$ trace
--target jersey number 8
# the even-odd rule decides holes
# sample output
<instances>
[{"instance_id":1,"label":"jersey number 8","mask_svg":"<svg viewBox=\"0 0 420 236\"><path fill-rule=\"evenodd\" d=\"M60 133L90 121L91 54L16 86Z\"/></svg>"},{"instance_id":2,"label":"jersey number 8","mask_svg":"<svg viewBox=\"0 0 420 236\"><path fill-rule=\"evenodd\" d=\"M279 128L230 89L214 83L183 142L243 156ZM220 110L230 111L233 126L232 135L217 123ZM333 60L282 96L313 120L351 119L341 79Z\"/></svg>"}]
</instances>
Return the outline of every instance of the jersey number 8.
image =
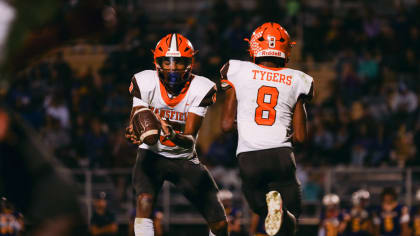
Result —
<instances>
[{"instance_id":1,"label":"jersey number 8","mask_svg":"<svg viewBox=\"0 0 420 236\"><path fill-rule=\"evenodd\" d=\"M263 86L258 89L257 100L257 102L258 106L255 111L255 122L259 125L261 125L270 126L274 124L276 116L276 110L274 109L278 102L278 97L279 93L276 87Z\"/></svg>"}]
</instances>

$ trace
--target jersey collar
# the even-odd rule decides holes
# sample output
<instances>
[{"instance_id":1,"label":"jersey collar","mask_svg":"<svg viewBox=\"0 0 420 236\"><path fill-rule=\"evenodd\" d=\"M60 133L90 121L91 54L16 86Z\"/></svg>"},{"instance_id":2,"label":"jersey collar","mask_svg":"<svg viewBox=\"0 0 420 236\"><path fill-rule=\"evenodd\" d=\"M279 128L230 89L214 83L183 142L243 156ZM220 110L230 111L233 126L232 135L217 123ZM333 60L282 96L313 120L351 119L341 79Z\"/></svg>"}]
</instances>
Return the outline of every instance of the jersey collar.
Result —
<instances>
[{"instance_id":1,"label":"jersey collar","mask_svg":"<svg viewBox=\"0 0 420 236\"><path fill-rule=\"evenodd\" d=\"M167 105L171 107L175 107L185 96L190 86L191 82L191 80L187 82L184 88L183 88L178 96L171 98L170 99L169 95L161 81L159 79L159 83L161 96L163 100Z\"/></svg>"},{"instance_id":2,"label":"jersey collar","mask_svg":"<svg viewBox=\"0 0 420 236\"><path fill-rule=\"evenodd\" d=\"M285 69L285 67L275 68L277 67L269 67L259 64L257 64L257 66L267 69L277 71Z\"/></svg>"}]
</instances>

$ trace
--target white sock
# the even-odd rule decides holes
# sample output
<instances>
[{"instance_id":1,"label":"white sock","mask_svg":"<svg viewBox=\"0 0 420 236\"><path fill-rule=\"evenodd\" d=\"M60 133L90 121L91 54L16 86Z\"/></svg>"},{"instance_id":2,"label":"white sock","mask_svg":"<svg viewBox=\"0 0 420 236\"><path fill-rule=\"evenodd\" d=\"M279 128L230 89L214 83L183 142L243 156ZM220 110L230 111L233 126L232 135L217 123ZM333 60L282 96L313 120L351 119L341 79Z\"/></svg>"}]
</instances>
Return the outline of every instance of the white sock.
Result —
<instances>
[{"instance_id":1,"label":"white sock","mask_svg":"<svg viewBox=\"0 0 420 236\"><path fill-rule=\"evenodd\" d=\"M153 222L151 219L147 218L135 218L134 225L134 230L135 236L154 236Z\"/></svg>"},{"instance_id":2,"label":"white sock","mask_svg":"<svg viewBox=\"0 0 420 236\"><path fill-rule=\"evenodd\" d=\"M209 231L209 236L215 236L215 233L214 235L210 229Z\"/></svg>"}]
</instances>

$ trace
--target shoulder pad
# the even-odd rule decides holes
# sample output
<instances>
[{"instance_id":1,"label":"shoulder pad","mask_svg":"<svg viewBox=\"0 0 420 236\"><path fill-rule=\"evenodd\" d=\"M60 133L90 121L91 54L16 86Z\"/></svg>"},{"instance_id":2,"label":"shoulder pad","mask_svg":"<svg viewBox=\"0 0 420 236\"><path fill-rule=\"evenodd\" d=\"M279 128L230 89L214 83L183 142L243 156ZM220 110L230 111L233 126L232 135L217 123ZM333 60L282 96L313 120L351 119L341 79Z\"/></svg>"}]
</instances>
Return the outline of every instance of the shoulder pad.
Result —
<instances>
[{"instance_id":1,"label":"shoulder pad","mask_svg":"<svg viewBox=\"0 0 420 236\"><path fill-rule=\"evenodd\" d=\"M216 86L213 86L204 97L200 103L199 106L202 107L206 107L211 105L215 103L216 101L216 96L217 90Z\"/></svg>"},{"instance_id":2,"label":"shoulder pad","mask_svg":"<svg viewBox=\"0 0 420 236\"><path fill-rule=\"evenodd\" d=\"M309 88L309 90L304 89L309 92L305 93L303 93L299 96L302 98L307 102L311 101L314 95L314 87L313 78L305 73L303 72L301 72L301 76L300 77L302 85L305 88Z\"/></svg>"},{"instance_id":3,"label":"shoulder pad","mask_svg":"<svg viewBox=\"0 0 420 236\"><path fill-rule=\"evenodd\" d=\"M230 61L226 62L223 66L220 71L221 76L221 80L225 80L229 79L227 77L227 73L229 69L229 62Z\"/></svg>"},{"instance_id":4,"label":"shoulder pad","mask_svg":"<svg viewBox=\"0 0 420 236\"><path fill-rule=\"evenodd\" d=\"M136 97L140 99L141 99L141 95L140 90L138 86L137 81L134 75L131 80L130 86L129 88L129 92L131 96Z\"/></svg>"}]
</instances>

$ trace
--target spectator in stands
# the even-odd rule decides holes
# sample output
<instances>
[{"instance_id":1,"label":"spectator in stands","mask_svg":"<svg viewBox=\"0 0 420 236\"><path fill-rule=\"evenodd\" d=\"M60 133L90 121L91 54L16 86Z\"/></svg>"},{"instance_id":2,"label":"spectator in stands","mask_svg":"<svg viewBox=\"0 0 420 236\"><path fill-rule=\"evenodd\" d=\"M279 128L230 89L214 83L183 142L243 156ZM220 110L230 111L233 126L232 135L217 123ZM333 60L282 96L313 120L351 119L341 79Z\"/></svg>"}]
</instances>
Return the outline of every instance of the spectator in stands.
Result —
<instances>
[{"instance_id":1,"label":"spectator in stands","mask_svg":"<svg viewBox=\"0 0 420 236\"><path fill-rule=\"evenodd\" d=\"M406 85L402 83L399 87L399 92L395 99L396 99L396 110L400 112L405 113L411 114L412 113L417 109L418 105L418 98L416 94L412 91L408 89L407 85Z\"/></svg>"},{"instance_id":2,"label":"spectator in stands","mask_svg":"<svg viewBox=\"0 0 420 236\"><path fill-rule=\"evenodd\" d=\"M420 189L417 189L415 197L415 203L410 212L410 225L412 230L413 236L420 236Z\"/></svg>"},{"instance_id":3,"label":"spectator in stands","mask_svg":"<svg viewBox=\"0 0 420 236\"><path fill-rule=\"evenodd\" d=\"M226 190L220 190L217 195L219 199L222 203L225 209L225 210L227 217L228 223L228 227L230 234L230 236L237 236L242 235L243 231L242 226L242 213L241 209L238 208L233 206L233 194L231 191L224 189Z\"/></svg>"},{"instance_id":4,"label":"spectator in stands","mask_svg":"<svg viewBox=\"0 0 420 236\"><path fill-rule=\"evenodd\" d=\"M54 151L58 150L65 147L65 146L69 145L70 141L70 138L68 132L60 126L60 120L51 116L47 116L46 119L46 126L41 130L41 134L44 139L44 142Z\"/></svg>"},{"instance_id":5,"label":"spectator in stands","mask_svg":"<svg viewBox=\"0 0 420 236\"><path fill-rule=\"evenodd\" d=\"M108 159L110 152L107 150L111 147L108 142L108 137L107 128L105 124L98 118L93 118L90 122L89 130L85 130L84 138L86 153L89 160L89 164L91 168L101 168L105 167L108 163L109 159Z\"/></svg>"},{"instance_id":6,"label":"spectator in stands","mask_svg":"<svg viewBox=\"0 0 420 236\"><path fill-rule=\"evenodd\" d=\"M343 231L340 228L340 223L343 219L343 213L340 207L340 198L335 194L326 194L323 198L322 202L323 206L322 212L321 214L319 227L318 236L322 236L337 235Z\"/></svg>"},{"instance_id":7,"label":"spectator in stands","mask_svg":"<svg viewBox=\"0 0 420 236\"><path fill-rule=\"evenodd\" d=\"M391 159L395 161L399 167L405 167L406 162L415 157L417 150L416 146L414 144L414 137L412 131L408 130L405 124L403 124L398 128L398 132L394 141L394 148L391 152Z\"/></svg>"},{"instance_id":8,"label":"spectator in stands","mask_svg":"<svg viewBox=\"0 0 420 236\"><path fill-rule=\"evenodd\" d=\"M343 219L341 223L340 228L344 234L342 235L347 235L351 236L353 235L368 236L374 233L373 225L371 213L369 210L369 202L370 194L367 190L361 189L352 194L351 201L352 199L352 206L349 210L344 213Z\"/></svg>"},{"instance_id":9,"label":"spectator in stands","mask_svg":"<svg viewBox=\"0 0 420 236\"><path fill-rule=\"evenodd\" d=\"M360 77L365 84L369 85L371 85L366 87L370 88L371 87L374 79L376 79L379 73L379 65L377 59L375 58L374 57L370 51L366 50L363 54L359 60L358 65L358 70L357 72Z\"/></svg>"},{"instance_id":10,"label":"spectator in stands","mask_svg":"<svg viewBox=\"0 0 420 236\"><path fill-rule=\"evenodd\" d=\"M4 197L0 197L0 236L21 236L24 229L23 215L15 210L13 205Z\"/></svg>"},{"instance_id":11,"label":"spectator in stands","mask_svg":"<svg viewBox=\"0 0 420 236\"><path fill-rule=\"evenodd\" d=\"M115 214L110 211L107 207L107 195L105 192L101 192L94 198L94 211L91 220L91 224L89 228L91 235L110 236L114 235L114 236L118 235L118 226L116 221Z\"/></svg>"},{"instance_id":12,"label":"spectator in stands","mask_svg":"<svg viewBox=\"0 0 420 236\"><path fill-rule=\"evenodd\" d=\"M69 110L65 102L63 95L60 91L56 91L51 95L46 97L44 105L46 112L46 114L60 121L60 126L63 128L69 128L70 124L70 117Z\"/></svg>"},{"instance_id":13,"label":"spectator in stands","mask_svg":"<svg viewBox=\"0 0 420 236\"><path fill-rule=\"evenodd\" d=\"M373 212L374 216L374 225L377 235L388 236L400 235L404 236L409 235L409 224L410 218L409 211L408 207L403 205L398 202L398 197L397 193L393 187L387 187L382 190L381 196L381 205Z\"/></svg>"},{"instance_id":14,"label":"spectator in stands","mask_svg":"<svg viewBox=\"0 0 420 236\"><path fill-rule=\"evenodd\" d=\"M234 131L224 135L222 134L217 137L210 146L210 147L207 153L207 158L210 165L220 165L226 167L233 167L236 165L236 161L234 157L236 152L236 145L237 135Z\"/></svg>"},{"instance_id":15,"label":"spectator in stands","mask_svg":"<svg viewBox=\"0 0 420 236\"><path fill-rule=\"evenodd\" d=\"M319 183L319 175L314 174L310 174L308 178L306 183L303 186L303 200L310 202L318 202L322 196L322 189Z\"/></svg>"},{"instance_id":16,"label":"spectator in stands","mask_svg":"<svg viewBox=\"0 0 420 236\"><path fill-rule=\"evenodd\" d=\"M15 113L9 110L3 110L0 104L0 193L6 193L10 202L25 215L25 219L31 222L31 227L27 227L27 235L36 236L78 235L81 236L88 232L80 227L85 224L76 195L74 185L67 173L52 157L51 153L39 142L40 138L28 125L22 118Z\"/></svg>"}]
</instances>

